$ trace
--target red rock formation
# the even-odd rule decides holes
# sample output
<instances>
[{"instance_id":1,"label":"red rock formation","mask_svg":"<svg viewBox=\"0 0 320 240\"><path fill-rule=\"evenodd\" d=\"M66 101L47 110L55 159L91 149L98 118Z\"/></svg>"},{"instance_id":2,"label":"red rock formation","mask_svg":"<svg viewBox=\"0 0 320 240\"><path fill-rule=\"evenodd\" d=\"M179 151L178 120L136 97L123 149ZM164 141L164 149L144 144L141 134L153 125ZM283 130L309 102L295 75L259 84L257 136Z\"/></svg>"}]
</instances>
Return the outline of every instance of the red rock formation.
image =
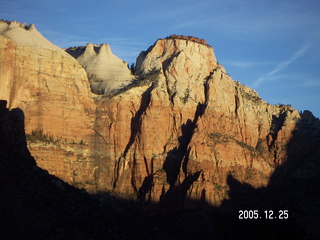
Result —
<instances>
[{"instance_id":1,"label":"red rock formation","mask_svg":"<svg viewBox=\"0 0 320 240\"><path fill-rule=\"evenodd\" d=\"M38 164L53 174L78 187L83 187L90 191L114 191L125 194L135 194L148 201L169 201L171 197L181 200L180 207L185 197L202 200L217 205L228 196L227 176L230 174L240 181L258 187L268 185L269 178L276 166L286 161L286 146L301 115L296 110L288 106L275 106L268 104L258 96L255 91L232 80L223 67L217 63L213 49L207 45L205 41L194 38L174 35L168 38L160 39L137 59L136 72L139 76L122 89L105 96L95 97L89 93L89 86L84 70L71 56L67 56L58 51L21 45L5 37L1 37L0 54L1 99L8 99L10 107L20 107L26 114L26 129L29 136L29 147Z\"/></svg>"},{"instance_id":2,"label":"red rock formation","mask_svg":"<svg viewBox=\"0 0 320 240\"><path fill-rule=\"evenodd\" d=\"M182 40L168 38L159 40L155 44L148 52L140 55L137 62L137 72L144 73L155 68L161 71L157 87L152 88L149 94L149 102L141 118L141 127L137 130L135 143L130 148L135 166L134 176L146 175L146 184L151 184L148 188L142 184L144 191L148 190L152 200L157 201L163 196L170 185L172 189L186 186L185 195L195 199L204 199L209 202L217 204L225 197L228 189L226 178L228 174L232 174L240 180L251 184L256 187L267 185L269 177L276 165L282 163L285 159L285 146L290 138L296 122L301 117L297 111L287 106L273 106L260 99L258 95L251 89L232 80L222 67L216 61L212 49L199 46L197 42L187 44ZM165 169L167 181L159 185L159 181L150 180L160 167ZM139 189L142 179L134 178L135 188ZM129 161L125 158L119 161ZM150 167L152 171L146 172ZM124 184L118 181L118 185Z\"/></svg>"},{"instance_id":3,"label":"red rock formation","mask_svg":"<svg viewBox=\"0 0 320 240\"><path fill-rule=\"evenodd\" d=\"M48 41L42 39L36 30L30 31L15 22L13 28L3 33L10 31L9 37L0 35L0 99L8 100L8 108L14 108L18 107L25 112L25 126L30 150L35 157L39 166L62 178L70 183L79 167L84 175L88 175L85 166L93 165L93 160L88 160L86 156L91 154L92 150L88 146L94 134L93 128L95 107L93 95L90 91L86 73L74 58ZM25 41L20 37L29 36L31 40L35 39L44 45L30 45L31 41ZM8 28L7 23L2 23L1 27ZM83 182L78 173L79 181ZM52 45L55 48L46 48Z\"/></svg>"},{"instance_id":4,"label":"red rock formation","mask_svg":"<svg viewBox=\"0 0 320 240\"><path fill-rule=\"evenodd\" d=\"M174 34L170 36L165 39L179 39L184 40L191 41L201 44L209 46L205 40L203 39L198 38L193 36L189 36L179 35Z\"/></svg>"}]
</instances>

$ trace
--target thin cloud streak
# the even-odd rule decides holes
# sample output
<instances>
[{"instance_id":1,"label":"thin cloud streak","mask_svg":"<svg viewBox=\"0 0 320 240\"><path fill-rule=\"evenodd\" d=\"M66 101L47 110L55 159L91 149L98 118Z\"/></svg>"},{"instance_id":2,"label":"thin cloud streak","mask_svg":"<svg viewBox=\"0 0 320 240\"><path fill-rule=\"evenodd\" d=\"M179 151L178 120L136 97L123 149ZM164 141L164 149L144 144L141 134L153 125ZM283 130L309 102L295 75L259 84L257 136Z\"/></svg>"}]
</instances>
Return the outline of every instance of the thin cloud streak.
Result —
<instances>
[{"instance_id":1,"label":"thin cloud streak","mask_svg":"<svg viewBox=\"0 0 320 240\"><path fill-rule=\"evenodd\" d=\"M224 63L224 65L228 65L232 67L235 67L243 69L251 68L260 66L264 66L272 64L274 62L268 61L256 62L246 61L238 60L240 61L234 60L228 60L224 61L220 61Z\"/></svg>"},{"instance_id":2,"label":"thin cloud streak","mask_svg":"<svg viewBox=\"0 0 320 240\"><path fill-rule=\"evenodd\" d=\"M320 79L310 79L312 80L308 80L304 82L301 86L304 87L320 87Z\"/></svg>"},{"instance_id":3,"label":"thin cloud streak","mask_svg":"<svg viewBox=\"0 0 320 240\"><path fill-rule=\"evenodd\" d=\"M118 46L121 46L128 47L126 46L135 47L145 46L146 42L142 40L134 38L130 38L106 37L102 37L96 38L94 39L89 37L87 38L83 36L69 34L53 30L45 30L41 32L43 33L43 35L50 41L55 42L60 45L62 45L66 47L71 46L75 43L79 43L80 45L84 45L90 42L90 43L97 44L106 43Z\"/></svg>"},{"instance_id":4,"label":"thin cloud streak","mask_svg":"<svg viewBox=\"0 0 320 240\"><path fill-rule=\"evenodd\" d=\"M296 60L305 54L311 45L311 44L310 40L302 45L300 49L293 53L291 57L289 59L282 62L277 65L269 72L263 76L257 79L252 85L252 87L257 88L263 83L269 80L267 79L271 77L273 77L272 76L286 68L290 65Z\"/></svg>"},{"instance_id":5,"label":"thin cloud streak","mask_svg":"<svg viewBox=\"0 0 320 240\"><path fill-rule=\"evenodd\" d=\"M183 22L185 23L178 24L171 27L169 28L173 30L175 29L186 28L188 28L198 26L204 25L209 23L211 21L209 20L199 20L201 21L196 20L195 21Z\"/></svg>"}]
</instances>

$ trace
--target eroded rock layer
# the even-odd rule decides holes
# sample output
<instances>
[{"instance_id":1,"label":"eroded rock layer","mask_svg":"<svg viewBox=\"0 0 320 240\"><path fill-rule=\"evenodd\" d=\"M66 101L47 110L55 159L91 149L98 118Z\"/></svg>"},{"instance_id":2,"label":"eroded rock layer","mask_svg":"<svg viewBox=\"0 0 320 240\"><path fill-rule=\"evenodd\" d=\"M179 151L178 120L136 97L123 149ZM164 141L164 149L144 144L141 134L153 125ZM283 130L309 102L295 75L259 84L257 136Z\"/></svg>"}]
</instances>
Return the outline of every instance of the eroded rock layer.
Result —
<instances>
[{"instance_id":1,"label":"eroded rock layer","mask_svg":"<svg viewBox=\"0 0 320 240\"><path fill-rule=\"evenodd\" d=\"M26 33L32 41L38 39L39 35L36 30L27 29L22 25L15 23L10 36L6 34L0 36L0 100L7 100L9 108L20 108L25 113L25 123L29 149L36 159L39 166L48 170L53 174L64 179L69 182L74 180L73 173L79 166L92 164L93 160L86 157L92 155L92 151L89 146L92 140L94 120L93 114L96 107L89 85L86 72L75 59L58 47L52 48L47 48L50 42L46 40L45 45L37 44L31 46L28 42L17 40L17 38L24 37ZM1 22L1 25L12 25L12 23Z\"/></svg>"},{"instance_id":2,"label":"eroded rock layer","mask_svg":"<svg viewBox=\"0 0 320 240\"><path fill-rule=\"evenodd\" d=\"M86 47L80 47L70 48L65 50L70 54L76 58L78 62L82 65L88 74L88 78L91 86L92 91L97 94L101 94L108 93L112 91L120 88L128 84L132 80L133 76L128 68L128 64L113 54L109 45L107 44L102 44L99 46L88 43Z\"/></svg>"},{"instance_id":3,"label":"eroded rock layer","mask_svg":"<svg viewBox=\"0 0 320 240\"><path fill-rule=\"evenodd\" d=\"M0 98L8 101L9 108L18 107L24 111L27 137L29 148L38 165L74 186L93 192L102 191L114 191L120 194L135 196L146 201L160 202L175 207L193 207L186 199L193 199L219 205L223 199L228 198L228 176L232 176L243 183L247 183L256 188L267 185L275 168L287 160L287 146L301 117L298 111L286 105L271 105L262 100L255 91L233 80L216 60L213 49L202 40L192 37L174 36L159 40L146 51L141 53L137 59L134 78L121 85L116 78L113 83L111 76L110 83L118 86L107 94L98 97L91 93L85 69L72 57L60 51L39 46L30 46L3 34L0 38ZM88 46L77 58L91 64L89 54L99 57L105 46L101 46L98 54L92 46Z\"/></svg>"},{"instance_id":4,"label":"eroded rock layer","mask_svg":"<svg viewBox=\"0 0 320 240\"><path fill-rule=\"evenodd\" d=\"M109 117L106 120L112 129L126 129L119 125L130 121L130 138L126 137L127 144L124 150L117 151L115 171L114 188L120 192L137 191L141 197L147 200L158 201L177 194L183 198L187 196L196 199L200 199L217 204L225 197L228 189L226 181L228 174L232 174L241 181L247 182L256 187L267 185L269 177L276 165L282 163L286 157L285 147L300 116L297 111L288 106L273 106L266 103L251 89L232 80L223 67L217 63L212 48L207 45L185 39L168 38L158 40L148 51L141 53L137 61L136 72L143 74L153 71L158 71L158 77L142 95L140 106L128 110L133 114L125 121L118 121ZM107 142L118 142L120 137L105 130ZM122 115L122 109L117 109L114 113ZM111 144L116 149L123 144ZM129 97L130 91L122 96ZM110 99L111 105L116 99ZM109 115L108 111L102 115ZM124 98L120 101L124 104Z\"/></svg>"}]
</instances>

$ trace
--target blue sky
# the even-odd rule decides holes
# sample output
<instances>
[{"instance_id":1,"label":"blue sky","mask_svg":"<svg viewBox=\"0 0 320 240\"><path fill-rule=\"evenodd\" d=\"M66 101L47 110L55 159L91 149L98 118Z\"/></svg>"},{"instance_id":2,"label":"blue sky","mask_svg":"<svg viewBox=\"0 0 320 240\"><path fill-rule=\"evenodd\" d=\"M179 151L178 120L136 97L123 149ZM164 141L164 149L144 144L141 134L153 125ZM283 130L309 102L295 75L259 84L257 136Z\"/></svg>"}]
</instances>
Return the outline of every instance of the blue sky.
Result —
<instances>
[{"instance_id":1,"label":"blue sky","mask_svg":"<svg viewBox=\"0 0 320 240\"><path fill-rule=\"evenodd\" d=\"M53 0L0 0L0 18L35 24L39 31L48 39L60 47L64 47L83 45L89 42L98 44L103 43L108 43L116 55L130 63L134 62L140 51L145 50L158 39L174 34L191 35L205 39L214 49L218 60L227 70L232 78L257 90L260 96L268 102L274 104L280 103L290 104L300 111L307 109L312 111L316 117L320 117L320 0L217 0L172 0L168 1L136 0L85 1Z\"/></svg>"}]
</instances>

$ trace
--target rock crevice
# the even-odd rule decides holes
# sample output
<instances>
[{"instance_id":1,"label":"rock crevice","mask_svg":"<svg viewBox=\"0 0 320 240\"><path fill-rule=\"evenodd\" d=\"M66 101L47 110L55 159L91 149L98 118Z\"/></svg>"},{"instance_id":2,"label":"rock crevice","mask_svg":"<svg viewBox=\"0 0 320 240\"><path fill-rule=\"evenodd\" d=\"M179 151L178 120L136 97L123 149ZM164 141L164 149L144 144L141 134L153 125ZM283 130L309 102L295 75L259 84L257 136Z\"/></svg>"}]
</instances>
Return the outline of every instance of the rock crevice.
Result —
<instances>
[{"instance_id":1,"label":"rock crevice","mask_svg":"<svg viewBox=\"0 0 320 240\"><path fill-rule=\"evenodd\" d=\"M184 201L186 197L218 205L228 197L228 188L227 177L231 176L240 182L256 188L267 185L276 166L284 163L288 157L287 147L295 129L311 123L314 117L306 112L303 117L309 116L310 120L299 123L302 117L298 111L288 106L271 105L262 100L255 91L233 80L216 60L213 49L204 41L192 37L174 36L157 40L153 46L141 53L137 59L134 76L122 60L113 55L108 45L91 45L67 49L69 55L57 47L50 48L51 43L43 40L34 27L27 29L24 25L8 22L0 22L0 98L6 100L11 108L20 107L25 113L26 132L29 137L29 147L38 165L53 174L79 188L84 188L90 192L103 191L114 191L119 194L138 195L142 199L152 202L159 202L177 201L187 207L189 203ZM90 90L96 88L103 91L103 97L92 94ZM27 41L29 37L41 42L36 46ZM26 37L25 41L18 37Z\"/></svg>"}]
</instances>

